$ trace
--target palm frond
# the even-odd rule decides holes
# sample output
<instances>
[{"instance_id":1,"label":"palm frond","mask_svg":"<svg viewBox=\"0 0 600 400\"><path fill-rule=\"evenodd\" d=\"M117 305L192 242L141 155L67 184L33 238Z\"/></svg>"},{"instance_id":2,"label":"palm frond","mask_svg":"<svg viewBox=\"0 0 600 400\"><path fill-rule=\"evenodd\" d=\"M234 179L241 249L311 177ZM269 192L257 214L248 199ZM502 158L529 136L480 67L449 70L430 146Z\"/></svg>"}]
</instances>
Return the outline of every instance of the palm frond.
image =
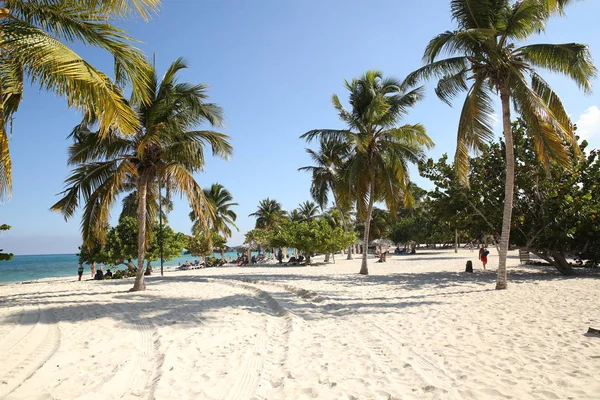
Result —
<instances>
[{"instance_id":1,"label":"palm frond","mask_svg":"<svg viewBox=\"0 0 600 400\"><path fill-rule=\"evenodd\" d=\"M586 93L591 93L593 80L597 75L597 70L594 65L588 45L573 43L568 43L564 44L539 44L523 46L515 51L526 61L532 65L550 70L550 71L559 73L569 77Z\"/></svg>"},{"instance_id":2,"label":"palm frond","mask_svg":"<svg viewBox=\"0 0 600 400\"><path fill-rule=\"evenodd\" d=\"M484 143L493 139L493 118L494 114L492 100L488 89L482 80L478 78L475 82L468 93L463 106L459 122L457 138L457 147L455 155L455 162L458 179L465 185L468 185L468 180L469 158L470 151L477 151L482 147Z\"/></svg>"},{"instance_id":3,"label":"palm frond","mask_svg":"<svg viewBox=\"0 0 600 400\"><path fill-rule=\"evenodd\" d=\"M9 19L3 19L0 23L3 34L0 38L0 46L9 50L10 55L18 63L24 66L26 73L43 87L67 98L70 105L82 109L91 109L98 118L101 134L106 134L112 129L117 129L124 134L130 134L136 131L139 125L136 115L124 99L120 90L105 75L98 71L69 48L39 28L17 20Z\"/></svg>"}]
</instances>

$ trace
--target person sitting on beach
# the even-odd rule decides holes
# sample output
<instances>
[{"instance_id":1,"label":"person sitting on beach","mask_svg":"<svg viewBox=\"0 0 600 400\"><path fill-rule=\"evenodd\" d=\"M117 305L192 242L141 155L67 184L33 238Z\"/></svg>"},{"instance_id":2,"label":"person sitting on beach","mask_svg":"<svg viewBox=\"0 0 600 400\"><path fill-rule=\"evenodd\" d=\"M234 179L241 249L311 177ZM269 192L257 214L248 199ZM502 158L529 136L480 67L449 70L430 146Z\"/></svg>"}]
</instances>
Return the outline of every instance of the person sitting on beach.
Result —
<instances>
[{"instance_id":1,"label":"person sitting on beach","mask_svg":"<svg viewBox=\"0 0 600 400\"><path fill-rule=\"evenodd\" d=\"M287 264L295 264L297 261L296 257L292 256L291 256L287 262Z\"/></svg>"},{"instance_id":2,"label":"person sitting on beach","mask_svg":"<svg viewBox=\"0 0 600 400\"><path fill-rule=\"evenodd\" d=\"M107 269L107 272L103 275L106 277L111 277L112 279L113 274L110 269Z\"/></svg>"},{"instance_id":3,"label":"person sitting on beach","mask_svg":"<svg viewBox=\"0 0 600 400\"><path fill-rule=\"evenodd\" d=\"M251 259L251 263L254 264L256 264L257 260L255 255L253 255Z\"/></svg>"},{"instance_id":4,"label":"person sitting on beach","mask_svg":"<svg viewBox=\"0 0 600 400\"><path fill-rule=\"evenodd\" d=\"M100 268L96 270L96 273L94 277L94 280L102 280L104 279L104 275L102 269L101 270Z\"/></svg>"},{"instance_id":5,"label":"person sitting on beach","mask_svg":"<svg viewBox=\"0 0 600 400\"><path fill-rule=\"evenodd\" d=\"M297 260L298 263L302 263L304 261L304 257L303 255L299 255L298 259Z\"/></svg>"}]
</instances>

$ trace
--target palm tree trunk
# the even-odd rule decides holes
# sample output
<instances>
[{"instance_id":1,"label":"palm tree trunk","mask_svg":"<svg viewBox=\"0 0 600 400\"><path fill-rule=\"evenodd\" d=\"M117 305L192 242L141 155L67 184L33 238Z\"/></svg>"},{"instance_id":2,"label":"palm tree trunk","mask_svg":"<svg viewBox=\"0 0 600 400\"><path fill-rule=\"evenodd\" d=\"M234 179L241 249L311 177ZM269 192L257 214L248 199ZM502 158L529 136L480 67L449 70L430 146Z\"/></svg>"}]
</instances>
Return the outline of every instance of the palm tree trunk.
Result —
<instances>
[{"instance_id":1,"label":"palm tree trunk","mask_svg":"<svg viewBox=\"0 0 600 400\"><path fill-rule=\"evenodd\" d=\"M135 282L133 287L129 291L141 291L146 289L146 286L144 282L144 262L146 242L146 205L148 178L143 175L139 177L138 189L138 227L138 264Z\"/></svg>"},{"instance_id":2,"label":"palm tree trunk","mask_svg":"<svg viewBox=\"0 0 600 400\"><path fill-rule=\"evenodd\" d=\"M364 243L363 248L361 268L359 273L363 275L368 275L368 270L367 261L369 242L370 225L374 203L373 189L372 191L373 184L371 183L369 186L369 202L366 219L365 221L364 238L363 237Z\"/></svg>"},{"instance_id":3,"label":"palm tree trunk","mask_svg":"<svg viewBox=\"0 0 600 400\"><path fill-rule=\"evenodd\" d=\"M513 139L510 116L510 104L508 91L504 86L500 92L502 106L503 120L503 132L505 140L506 150L506 167L505 194L501 236L499 250L499 263L498 267L496 289L502 290L507 288L507 276L506 263L509 244L514 192L514 164L515 160Z\"/></svg>"}]
</instances>

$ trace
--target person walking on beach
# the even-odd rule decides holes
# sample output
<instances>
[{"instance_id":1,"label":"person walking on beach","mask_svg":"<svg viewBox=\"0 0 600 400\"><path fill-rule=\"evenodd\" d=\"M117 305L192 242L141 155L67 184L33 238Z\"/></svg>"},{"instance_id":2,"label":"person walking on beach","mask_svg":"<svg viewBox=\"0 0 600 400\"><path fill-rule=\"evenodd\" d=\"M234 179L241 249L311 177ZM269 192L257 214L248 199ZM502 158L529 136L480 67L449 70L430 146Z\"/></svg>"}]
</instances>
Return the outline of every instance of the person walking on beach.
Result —
<instances>
[{"instance_id":1,"label":"person walking on beach","mask_svg":"<svg viewBox=\"0 0 600 400\"><path fill-rule=\"evenodd\" d=\"M479 258L481 261L483 265L483 269L485 270L486 269L487 259L489 252L485 246L486 245L481 245L481 247L479 251Z\"/></svg>"},{"instance_id":2,"label":"person walking on beach","mask_svg":"<svg viewBox=\"0 0 600 400\"><path fill-rule=\"evenodd\" d=\"M84 268L82 263L79 263L78 268L78 280L80 281L82 280L82 276L84 271Z\"/></svg>"}]
</instances>

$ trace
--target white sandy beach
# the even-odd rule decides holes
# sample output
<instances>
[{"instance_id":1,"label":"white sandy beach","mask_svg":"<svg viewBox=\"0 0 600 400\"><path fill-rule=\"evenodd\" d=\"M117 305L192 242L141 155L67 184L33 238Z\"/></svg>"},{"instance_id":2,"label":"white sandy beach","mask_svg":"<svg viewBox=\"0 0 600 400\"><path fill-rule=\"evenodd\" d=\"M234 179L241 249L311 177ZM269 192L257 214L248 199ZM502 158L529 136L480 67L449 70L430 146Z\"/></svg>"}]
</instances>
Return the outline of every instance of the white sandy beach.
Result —
<instances>
[{"instance_id":1,"label":"white sandy beach","mask_svg":"<svg viewBox=\"0 0 600 400\"><path fill-rule=\"evenodd\" d=\"M75 278L0 286L0 399L464 399L598 399L600 395L600 337L585 336L588 326L600 328L600 278L586 273L574 278L562 278L551 269L519 266L517 254L510 254L509 290L494 291L496 255L492 252L488 271L481 271L476 252L431 250L411 256L391 257L385 265L371 261L369 277L358 276L360 260L347 261L338 256L336 264L302 267L227 267L169 273L164 277L149 277L147 292L128 293L132 280L76 282ZM478 269L475 274L463 273L466 259L472 259Z\"/></svg>"}]
</instances>

